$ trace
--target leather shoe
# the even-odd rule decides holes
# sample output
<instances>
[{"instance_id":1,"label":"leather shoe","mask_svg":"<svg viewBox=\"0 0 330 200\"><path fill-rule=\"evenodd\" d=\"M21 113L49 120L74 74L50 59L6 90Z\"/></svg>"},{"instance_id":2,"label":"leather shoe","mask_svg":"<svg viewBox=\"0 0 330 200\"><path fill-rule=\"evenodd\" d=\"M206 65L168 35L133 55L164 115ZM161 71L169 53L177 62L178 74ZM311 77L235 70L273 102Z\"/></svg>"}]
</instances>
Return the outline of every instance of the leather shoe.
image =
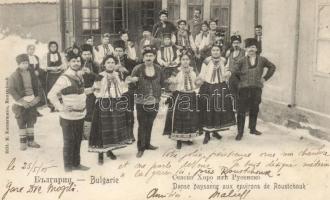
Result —
<instances>
[{"instance_id":1,"label":"leather shoe","mask_svg":"<svg viewBox=\"0 0 330 200\"><path fill-rule=\"evenodd\" d=\"M213 132L212 136L217 139L219 140L223 138L222 137L219 133L215 132Z\"/></svg>"},{"instance_id":2,"label":"leather shoe","mask_svg":"<svg viewBox=\"0 0 330 200\"><path fill-rule=\"evenodd\" d=\"M261 135L263 133L259 131L255 129L256 130L250 130L250 134L259 135Z\"/></svg>"},{"instance_id":3,"label":"leather shoe","mask_svg":"<svg viewBox=\"0 0 330 200\"><path fill-rule=\"evenodd\" d=\"M137 158L141 158L143 156L144 152L145 151L138 151L137 155L136 156Z\"/></svg>"},{"instance_id":4,"label":"leather shoe","mask_svg":"<svg viewBox=\"0 0 330 200\"><path fill-rule=\"evenodd\" d=\"M109 151L105 154L107 154L107 158L108 157L112 160L116 160L117 159L116 155L114 155L112 151Z\"/></svg>"},{"instance_id":5,"label":"leather shoe","mask_svg":"<svg viewBox=\"0 0 330 200\"><path fill-rule=\"evenodd\" d=\"M157 150L159 148L152 145L150 145L145 149L150 150Z\"/></svg>"},{"instance_id":6,"label":"leather shoe","mask_svg":"<svg viewBox=\"0 0 330 200\"><path fill-rule=\"evenodd\" d=\"M79 166L75 166L71 169L73 170L77 170L86 171L90 169L90 168L83 165L77 165Z\"/></svg>"},{"instance_id":7,"label":"leather shoe","mask_svg":"<svg viewBox=\"0 0 330 200\"><path fill-rule=\"evenodd\" d=\"M244 134L239 134L241 133L237 134L236 138L235 139L235 140L240 141L242 139L243 135Z\"/></svg>"}]
</instances>

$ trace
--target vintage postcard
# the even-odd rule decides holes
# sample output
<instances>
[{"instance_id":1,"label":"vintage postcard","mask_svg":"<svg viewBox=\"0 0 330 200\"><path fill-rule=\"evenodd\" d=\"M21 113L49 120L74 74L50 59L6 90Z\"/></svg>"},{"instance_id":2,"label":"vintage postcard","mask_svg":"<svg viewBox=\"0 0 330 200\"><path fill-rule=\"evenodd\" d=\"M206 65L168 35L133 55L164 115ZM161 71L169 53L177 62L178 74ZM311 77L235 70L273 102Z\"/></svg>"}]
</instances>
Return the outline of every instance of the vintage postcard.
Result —
<instances>
[{"instance_id":1,"label":"vintage postcard","mask_svg":"<svg viewBox=\"0 0 330 200\"><path fill-rule=\"evenodd\" d=\"M35 200L70 199L93 200L107 199L116 200L288 200L330 200L330 0L0 0L0 120L0 178L0 200L30 199Z\"/></svg>"}]
</instances>

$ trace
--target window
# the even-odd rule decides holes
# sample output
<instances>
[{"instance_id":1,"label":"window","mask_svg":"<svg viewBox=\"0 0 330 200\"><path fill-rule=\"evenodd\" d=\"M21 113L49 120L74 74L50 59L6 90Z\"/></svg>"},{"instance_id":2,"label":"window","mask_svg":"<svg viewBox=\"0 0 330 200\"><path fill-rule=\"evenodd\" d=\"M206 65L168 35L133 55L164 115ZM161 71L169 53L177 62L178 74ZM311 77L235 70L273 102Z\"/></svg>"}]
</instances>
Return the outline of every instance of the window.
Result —
<instances>
[{"instance_id":1,"label":"window","mask_svg":"<svg viewBox=\"0 0 330 200\"><path fill-rule=\"evenodd\" d=\"M141 14L140 19L141 26L146 25L147 25L151 26L155 24L155 16L158 16L158 14L156 10L156 6L155 1L145 0L144 0L140 2L141 7L140 10Z\"/></svg>"},{"instance_id":2,"label":"window","mask_svg":"<svg viewBox=\"0 0 330 200\"><path fill-rule=\"evenodd\" d=\"M126 16L127 13L125 9L126 8L125 1L126 0L105 0L103 6L103 15L102 22L103 26L102 31L103 33L118 34L118 32L127 27L126 20L124 19L128 18Z\"/></svg>"},{"instance_id":3,"label":"window","mask_svg":"<svg viewBox=\"0 0 330 200\"><path fill-rule=\"evenodd\" d=\"M323 4L325 5L320 5L318 8L318 21L317 48L317 72L319 73L326 74L330 75L330 59L329 55L330 49L330 4Z\"/></svg>"},{"instance_id":4,"label":"window","mask_svg":"<svg viewBox=\"0 0 330 200\"><path fill-rule=\"evenodd\" d=\"M230 32L229 28L230 24L230 0L212 0L211 3L211 19L217 19L218 21L218 26L223 29L226 30L226 36L229 37Z\"/></svg>"},{"instance_id":5,"label":"window","mask_svg":"<svg viewBox=\"0 0 330 200\"><path fill-rule=\"evenodd\" d=\"M177 20L180 19L180 0L168 0L168 10L169 14L168 19L174 23L176 23Z\"/></svg>"},{"instance_id":6,"label":"window","mask_svg":"<svg viewBox=\"0 0 330 200\"><path fill-rule=\"evenodd\" d=\"M201 18L203 18L203 0L188 0L188 20L192 19L193 18L193 14L195 9L199 9L201 12Z\"/></svg>"},{"instance_id":7,"label":"window","mask_svg":"<svg viewBox=\"0 0 330 200\"><path fill-rule=\"evenodd\" d=\"M98 33L100 30L100 21L99 4L99 0L82 0L81 12L82 20L82 28L83 32L92 34L94 33Z\"/></svg>"}]
</instances>

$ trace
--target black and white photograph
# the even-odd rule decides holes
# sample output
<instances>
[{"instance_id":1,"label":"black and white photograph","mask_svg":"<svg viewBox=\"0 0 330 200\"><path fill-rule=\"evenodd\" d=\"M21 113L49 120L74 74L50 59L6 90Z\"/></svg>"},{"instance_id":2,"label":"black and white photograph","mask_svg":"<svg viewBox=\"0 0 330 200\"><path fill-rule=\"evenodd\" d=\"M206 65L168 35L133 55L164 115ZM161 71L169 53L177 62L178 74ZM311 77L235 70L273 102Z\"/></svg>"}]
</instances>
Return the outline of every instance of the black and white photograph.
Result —
<instances>
[{"instance_id":1,"label":"black and white photograph","mask_svg":"<svg viewBox=\"0 0 330 200\"><path fill-rule=\"evenodd\" d=\"M330 200L330 0L0 0L0 126L1 130L0 195L1 200L29 199L34 200L70 199L93 200L111 199L116 200L217 200Z\"/></svg>"}]
</instances>

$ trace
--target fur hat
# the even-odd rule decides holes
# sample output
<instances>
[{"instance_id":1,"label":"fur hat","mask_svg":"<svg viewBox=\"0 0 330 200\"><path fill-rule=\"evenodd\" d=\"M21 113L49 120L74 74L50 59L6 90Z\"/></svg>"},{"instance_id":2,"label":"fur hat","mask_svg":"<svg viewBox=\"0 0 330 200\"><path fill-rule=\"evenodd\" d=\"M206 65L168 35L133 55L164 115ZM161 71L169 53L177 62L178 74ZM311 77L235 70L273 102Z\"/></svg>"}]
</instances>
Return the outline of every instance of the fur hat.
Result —
<instances>
[{"instance_id":1,"label":"fur hat","mask_svg":"<svg viewBox=\"0 0 330 200\"><path fill-rule=\"evenodd\" d=\"M254 38L248 38L246 39L245 40L245 46L246 48L254 45L257 47L258 45L258 41Z\"/></svg>"},{"instance_id":2,"label":"fur hat","mask_svg":"<svg viewBox=\"0 0 330 200\"><path fill-rule=\"evenodd\" d=\"M93 47L91 45L87 44L83 44L80 48L81 48L81 52L87 51L91 51L89 52L93 53Z\"/></svg>"},{"instance_id":3,"label":"fur hat","mask_svg":"<svg viewBox=\"0 0 330 200\"><path fill-rule=\"evenodd\" d=\"M162 14L166 14L164 15L168 16L168 10L166 9L164 9L159 12L159 16L161 16Z\"/></svg>"},{"instance_id":4,"label":"fur hat","mask_svg":"<svg viewBox=\"0 0 330 200\"><path fill-rule=\"evenodd\" d=\"M231 38L231 43L233 43L235 41L239 41L241 44L242 40L241 42L241 36L239 35L232 35Z\"/></svg>"},{"instance_id":5,"label":"fur hat","mask_svg":"<svg viewBox=\"0 0 330 200\"><path fill-rule=\"evenodd\" d=\"M142 54L143 56L147 53L154 53L152 54L156 55L157 49L152 45L145 45L143 48Z\"/></svg>"},{"instance_id":6,"label":"fur hat","mask_svg":"<svg viewBox=\"0 0 330 200\"><path fill-rule=\"evenodd\" d=\"M73 59L80 58L80 55L78 54L76 54L71 50L66 53L66 57L67 61L69 61Z\"/></svg>"},{"instance_id":7,"label":"fur hat","mask_svg":"<svg viewBox=\"0 0 330 200\"><path fill-rule=\"evenodd\" d=\"M29 58L27 54L20 54L16 57L16 61L18 65L19 64L23 62L29 62Z\"/></svg>"},{"instance_id":8,"label":"fur hat","mask_svg":"<svg viewBox=\"0 0 330 200\"><path fill-rule=\"evenodd\" d=\"M114 49L119 48L125 49L125 42L122 40L116 40L113 44Z\"/></svg>"}]
</instances>

